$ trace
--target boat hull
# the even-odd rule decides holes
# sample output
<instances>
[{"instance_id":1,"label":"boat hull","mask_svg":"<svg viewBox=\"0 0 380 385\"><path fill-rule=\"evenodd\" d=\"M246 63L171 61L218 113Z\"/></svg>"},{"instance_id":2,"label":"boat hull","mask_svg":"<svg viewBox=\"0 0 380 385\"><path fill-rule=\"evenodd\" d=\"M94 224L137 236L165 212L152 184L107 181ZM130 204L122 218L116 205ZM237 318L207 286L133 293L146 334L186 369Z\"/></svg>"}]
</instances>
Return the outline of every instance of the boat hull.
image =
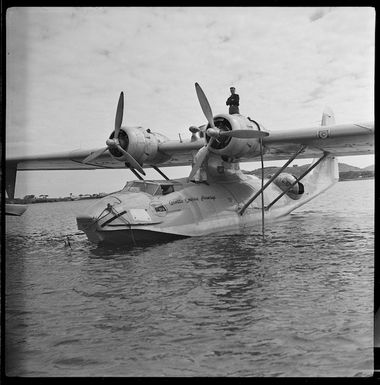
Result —
<instances>
[{"instance_id":1,"label":"boat hull","mask_svg":"<svg viewBox=\"0 0 380 385\"><path fill-rule=\"evenodd\" d=\"M244 212L239 212L244 204L251 197L259 192L262 184L259 178L236 173L237 180L195 184L187 182L177 183L175 191L165 195L157 195L135 190L136 187L146 183L152 185L152 181L137 181L133 190L128 188L112 194L98 201L77 217L78 229L85 232L90 241L97 244L133 245L153 242L168 241L174 239L198 236L205 236L218 233L238 233L247 229L260 232L262 228L262 214L266 224L284 218L294 210L313 199L338 181L338 171L336 159L332 158L325 158L303 181L305 188L299 200L287 194L283 195L272 207L271 203L284 191L274 183L270 184L263 194L263 199L258 198L249 205Z\"/></svg>"},{"instance_id":2,"label":"boat hull","mask_svg":"<svg viewBox=\"0 0 380 385\"><path fill-rule=\"evenodd\" d=\"M124 229L108 231L89 231L83 230L91 242L101 245L113 245L117 246L130 245L145 245L153 243L157 243L166 242L179 239L187 238L187 236L143 229L134 229Z\"/></svg>"}]
</instances>

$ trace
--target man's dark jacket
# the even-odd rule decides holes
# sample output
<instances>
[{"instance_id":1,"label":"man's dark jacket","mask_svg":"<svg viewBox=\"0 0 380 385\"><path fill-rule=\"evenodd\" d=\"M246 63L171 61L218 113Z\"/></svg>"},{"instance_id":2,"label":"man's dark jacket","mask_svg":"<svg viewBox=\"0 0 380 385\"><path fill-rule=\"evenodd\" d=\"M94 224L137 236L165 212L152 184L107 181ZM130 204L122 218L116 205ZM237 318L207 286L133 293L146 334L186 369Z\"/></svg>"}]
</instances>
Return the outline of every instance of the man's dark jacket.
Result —
<instances>
[{"instance_id":1,"label":"man's dark jacket","mask_svg":"<svg viewBox=\"0 0 380 385\"><path fill-rule=\"evenodd\" d=\"M239 106L239 95L237 94L233 94L227 99L226 104L226 105L230 105Z\"/></svg>"}]
</instances>

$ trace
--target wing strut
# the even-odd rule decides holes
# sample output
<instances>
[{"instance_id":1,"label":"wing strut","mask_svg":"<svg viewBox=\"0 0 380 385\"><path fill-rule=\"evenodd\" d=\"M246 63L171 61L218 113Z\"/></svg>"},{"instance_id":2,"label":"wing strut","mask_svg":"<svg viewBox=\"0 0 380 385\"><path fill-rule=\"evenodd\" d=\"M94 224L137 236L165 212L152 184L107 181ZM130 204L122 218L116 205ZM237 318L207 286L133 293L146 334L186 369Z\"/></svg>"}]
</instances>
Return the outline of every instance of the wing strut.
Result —
<instances>
[{"instance_id":1,"label":"wing strut","mask_svg":"<svg viewBox=\"0 0 380 385\"><path fill-rule=\"evenodd\" d=\"M126 165L135 175L139 180L144 180L144 179L135 169L130 166L126 164Z\"/></svg>"},{"instance_id":2,"label":"wing strut","mask_svg":"<svg viewBox=\"0 0 380 385\"><path fill-rule=\"evenodd\" d=\"M265 209L266 210L268 210L284 195L294 186L302 179L314 169L322 160L326 158L327 155L329 155L329 153L325 152L321 158L320 158L314 163L300 176L285 190L268 205Z\"/></svg>"},{"instance_id":3,"label":"wing strut","mask_svg":"<svg viewBox=\"0 0 380 385\"><path fill-rule=\"evenodd\" d=\"M157 166L152 165L150 166L154 169L162 176L167 180L169 180L171 179L167 177Z\"/></svg>"},{"instance_id":4,"label":"wing strut","mask_svg":"<svg viewBox=\"0 0 380 385\"><path fill-rule=\"evenodd\" d=\"M292 155L290 159L277 171L261 189L251 198L244 205L238 212L241 215L243 215L248 206L257 198L257 196L261 194L273 181L296 157L308 146L305 145L301 145L294 155Z\"/></svg>"}]
</instances>

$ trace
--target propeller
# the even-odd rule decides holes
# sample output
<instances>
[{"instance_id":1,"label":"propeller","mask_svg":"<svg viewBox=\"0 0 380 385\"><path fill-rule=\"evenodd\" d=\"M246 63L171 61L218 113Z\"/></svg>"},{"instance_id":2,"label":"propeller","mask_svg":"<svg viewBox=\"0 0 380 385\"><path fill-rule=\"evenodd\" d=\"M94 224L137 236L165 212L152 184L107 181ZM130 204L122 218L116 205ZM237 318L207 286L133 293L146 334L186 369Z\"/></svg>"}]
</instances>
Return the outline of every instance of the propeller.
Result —
<instances>
[{"instance_id":1,"label":"propeller","mask_svg":"<svg viewBox=\"0 0 380 385\"><path fill-rule=\"evenodd\" d=\"M197 96L203 112L211 127L215 128L212 110L206 96L198 83L195 83L195 85Z\"/></svg>"},{"instance_id":2,"label":"propeller","mask_svg":"<svg viewBox=\"0 0 380 385\"><path fill-rule=\"evenodd\" d=\"M188 180L192 179L196 173L200 168L205 159L208 154L208 151L213 139L211 139L208 144L208 145L203 147L199 150L195 156L194 163L194 164L188 178Z\"/></svg>"},{"instance_id":3,"label":"propeller","mask_svg":"<svg viewBox=\"0 0 380 385\"><path fill-rule=\"evenodd\" d=\"M267 132L250 130L240 130L224 131L215 126L211 107L205 94L199 84L195 82L195 87L199 103L206 118L210 126L210 127L205 130L205 133L211 138L208 143L208 144L201 148L196 155L193 167L188 178L190 180L196 173L200 168L207 156L212 143L220 137L250 138L262 138L269 135Z\"/></svg>"},{"instance_id":4,"label":"propeller","mask_svg":"<svg viewBox=\"0 0 380 385\"><path fill-rule=\"evenodd\" d=\"M109 151L112 149L116 149L122 153L126 159L125 160L127 164L137 170L144 175L146 175L143 169L139 163L120 145L119 138L120 130L123 118L124 102L124 95L121 91L117 107L115 119L115 123L114 136L106 141L107 147L98 150L86 157L83 161L83 163L89 163L101 155L108 150Z\"/></svg>"},{"instance_id":5,"label":"propeller","mask_svg":"<svg viewBox=\"0 0 380 385\"><path fill-rule=\"evenodd\" d=\"M123 117L124 103L124 96L123 92L121 92L118 103L115 119L115 129L114 138L118 138Z\"/></svg>"}]
</instances>

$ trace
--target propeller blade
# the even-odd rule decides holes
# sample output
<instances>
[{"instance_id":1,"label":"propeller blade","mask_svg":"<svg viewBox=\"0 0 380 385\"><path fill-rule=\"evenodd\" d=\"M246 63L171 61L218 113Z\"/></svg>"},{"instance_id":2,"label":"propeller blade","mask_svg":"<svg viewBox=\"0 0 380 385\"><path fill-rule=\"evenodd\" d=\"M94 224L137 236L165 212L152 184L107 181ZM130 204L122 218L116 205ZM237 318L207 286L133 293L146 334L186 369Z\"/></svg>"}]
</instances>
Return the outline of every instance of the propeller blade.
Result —
<instances>
[{"instance_id":1,"label":"propeller blade","mask_svg":"<svg viewBox=\"0 0 380 385\"><path fill-rule=\"evenodd\" d=\"M131 168L132 167L141 173L141 174L146 175L143 169L139 163L127 152L119 145L117 145L118 150L122 152L125 155L126 159L127 157L126 162L130 164Z\"/></svg>"},{"instance_id":2,"label":"propeller blade","mask_svg":"<svg viewBox=\"0 0 380 385\"><path fill-rule=\"evenodd\" d=\"M114 138L118 138L119 133L123 118L124 100L124 96L123 92L121 92L118 103L115 120L115 129Z\"/></svg>"},{"instance_id":3,"label":"propeller blade","mask_svg":"<svg viewBox=\"0 0 380 385\"><path fill-rule=\"evenodd\" d=\"M197 96L203 112L211 127L215 127L213 117L212 111L206 96L198 83L195 83L195 85Z\"/></svg>"},{"instance_id":4,"label":"propeller blade","mask_svg":"<svg viewBox=\"0 0 380 385\"><path fill-rule=\"evenodd\" d=\"M88 163L92 161L101 155L106 151L108 150L108 147L106 147L101 149L100 149L92 153L83 160L82 163Z\"/></svg>"},{"instance_id":5,"label":"propeller blade","mask_svg":"<svg viewBox=\"0 0 380 385\"><path fill-rule=\"evenodd\" d=\"M193 177L200 168L202 165L205 159L208 154L209 148L214 139L215 138L211 138L207 146L202 147L198 152L195 157L195 162L189 175L188 180L192 179Z\"/></svg>"},{"instance_id":6,"label":"propeller blade","mask_svg":"<svg viewBox=\"0 0 380 385\"><path fill-rule=\"evenodd\" d=\"M235 130L233 131L220 131L219 135L222 136L228 137L243 138L261 138L269 135L269 133L267 132L251 130Z\"/></svg>"}]
</instances>

